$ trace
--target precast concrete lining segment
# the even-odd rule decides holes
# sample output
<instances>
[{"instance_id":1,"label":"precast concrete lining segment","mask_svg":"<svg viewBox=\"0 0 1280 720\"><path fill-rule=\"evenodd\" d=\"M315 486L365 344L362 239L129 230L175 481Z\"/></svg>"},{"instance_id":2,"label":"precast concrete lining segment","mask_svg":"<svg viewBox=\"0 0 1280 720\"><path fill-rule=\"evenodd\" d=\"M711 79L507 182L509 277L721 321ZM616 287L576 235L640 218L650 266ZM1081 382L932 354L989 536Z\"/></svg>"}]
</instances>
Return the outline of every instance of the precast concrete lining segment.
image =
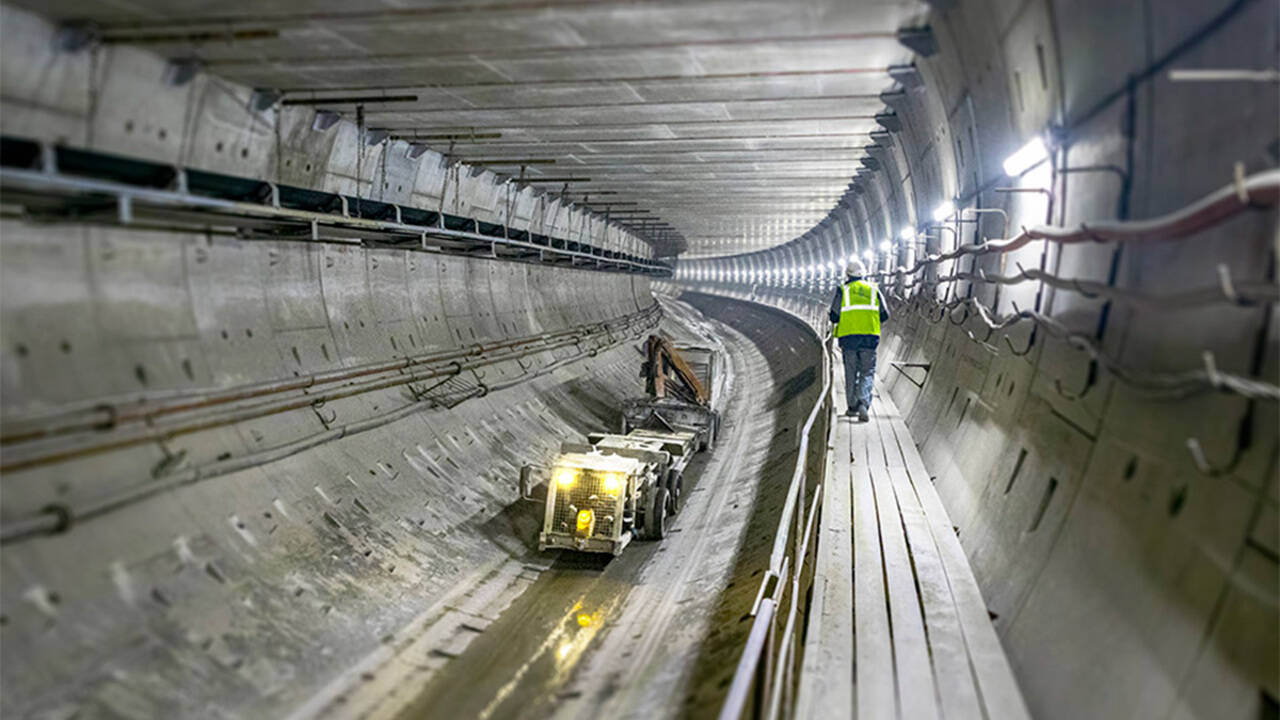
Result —
<instances>
[{"instance_id":1,"label":"precast concrete lining segment","mask_svg":"<svg viewBox=\"0 0 1280 720\"><path fill-rule=\"evenodd\" d=\"M415 50L401 52L359 53L348 55L303 55L281 56L206 58L201 61L213 68L264 64L270 66L312 66L316 64L371 63L388 60L428 60L451 59L472 60L479 57L490 61L560 55L571 53L580 58L594 54L608 55L633 53L639 51L679 51L683 53L695 48L738 48L746 46L784 46L830 43L853 43L869 41L896 42L895 34L882 32L855 32L851 33L819 33L799 35L773 35L726 37L690 38L661 42L613 42L597 45L505 46L486 45L456 49L446 49L430 52ZM249 47L243 47L236 50L242 55Z\"/></svg>"},{"instance_id":2,"label":"precast concrete lining segment","mask_svg":"<svg viewBox=\"0 0 1280 720\"><path fill-rule=\"evenodd\" d=\"M768 0L648 0L637 7L624 7L635 3L621 3L616 0L510 0L495 2L477 1L458 6L382 7L374 9L335 9L327 7L304 8L290 11L264 12L261 7L247 3L231 3L219 13L174 15L144 6L131 7L132 12L107 12L96 6L89 13L77 0L55 0L48 9L50 15L60 18L79 18L93 22L106 31L150 31L160 29L187 29L208 25L222 28L233 27L240 23L295 25L308 20L327 24L389 22L402 23L415 17L446 24L451 17L480 22L517 19L523 21L581 19L598 16L611 21L620 9L652 15L656 12L696 13L718 18L728 8L780 16L776 4ZM759 19L756 14L739 21L747 23ZM168 11L162 2L158 8ZM792 21L807 19L791 17Z\"/></svg>"},{"instance_id":3,"label":"precast concrete lining segment","mask_svg":"<svg viewBox=\"0 0 1280 720\"><path fill-rule=\"evenodd\" d=\"M479 391L474 379L449 391L443 406L388 418L377 417L411 399L392 386L198 433L78 461L5 474L4 532L63 530L5 545L4 714L112 707L120 692L146 699L141 715L204 715L217 703L236 716L276 715L417 614L446 589L520 544L521 531L496 529L487 536L476 527L513 501L517 465L550 454L558 437L596 425L595 403L609 405L636 384L631 350L605 348L569 367L578 349L541 346L536 357L503 357L480 379L489 394L446 407ZM170 235L161 241L126 230L25 224L9 219L3 231L4 420L101 401L225 390L292 375L344 377L364 365L399 367L416 351L471 357L478 345L497 347L646 310L654 303L643 278L369 248ZM94 517L101 500L155 492ZM17 517L55 504L72 512L46 512L34 526ZM139 632L154 639L145 654L127 650ZM183 675L194 666L203 680L194 686ZM150 678L139 695L130 678Z\"/></svg>"},{"instance_id":4,"label":"precast concrete lining segment","mask_svg":"<svg viewBox=\"0 0 1280 720\"><path fill-rule=\"evenodd\" d=\"M159 170L176 177L178 190L157 189L148 183L135 184L58 173L57 161L51 160L45 169L28 170L11 167L0 170L0 183L7 187L12 201L55 216L61 211L56 202L60 197L72 206L83 205L94 208L95 198L109 197L116 211L102 216L98 221L145 227L143 211L150 208L159 214L150 219L161 228L181 227L185 223L212 229L221 226L238 226L266 237L281 233L299 235L311 241L351 242L379 241L426 250L435 245L442 251L476 252L488 246L487 255L497 258L499 247L517 251L520 259L544 262L547 255L589 265L644 271L659 271L662 265L550 236L539 238L526 231L513 232L508 227L485 223L491 232L483 234L480 220L452 217L452 224L472 227L474 233L447 227L446 215L343 195L328 195L302 189L225 177L221 181L237 181L270 191L261 203L228 200L211 191L204 194L189 193L191 170L152 166L153 175ZM311 211L297 207L313 207L318 204L341 205L341 213ZM406 211L412 211L427 224L417 225L401 222ZM292 207L282 203L282 192L299 196ZM112 161L140 166L144 163L111 157ZM58 151L47 147L42 157L53 158ZM4 140L11 146L24 144L9 137ZM373 218L361 217L362 204ZM51 207L43 206L50 200L56 200Z\"/></svg>"},{"instance_id":5,"label":"precast concrete lining segment","mask_svg":"<svg viewBox=\"0 0 1280 720\"><path fill-rule=\"evenodd\" d=\"M287 88L286 99L323 104L326 95L352 101L361 92L386 95L394 84L418 95L420 108L368 106L364 121L402 135L431 123L424 134L466 141L469 134L535 133L538 143L566 133L604 135L613 130L631 135L655 132L685 136L671 141L681 144L705 127L776 128L808 129L810 135L846 134L873 117L889 68L908 59L894 37L898 27L924 6L905 0L851 6L827 0L814 0L802 4L697 2L626 4L571 4L548 9L484 7L463 13L427 8L308 13L305 22L288 22L292 14L260 13L257 8L227 8L217 22L199 17L157 18L154 10L140 11L137 20L113 22L100 9L57 5L41 9L61 17L74 16L118 47L132 38L152 50L196 53L207 70L261 88ZM270 29L260 37L241 37L228 46L210 43L190 48L192 33L246 32ZM859 98L874 102L863 117L848 102ZM639 24L651 30L640 40L630 30ZM819 108L839 103L843 111L828 113ZM377 67L375 82L367 82L370 67ZM848 61L854 49L860 62Z\"/></svg>"},{"instance_id":6,"label":"precast concrete lining segment","mask_svg":"<svg viewBox=\"0 0 1280 720\"><path fill-rule=\"evenodd\" d=\"M606 110L618 108L634 108L657 109L702 104L724 106L743 104L837 102L846 107L858 104L850 101L868 101L869 106L878 106L879 94L836 94L824 93L819 95L778 95L758 97L743 97L731 95L720 97L701 97L685 99L651 99L616 102L529 104L498 106L469 105L454 107L440 107L416 108L408 107L382 108L378 105L384 102L412 102L399 99L405 97L417 100L417 96L370 96L372 108L366 111L366 117L373 121L382 116L392 117L410 115L417 117L428 117L435 114L450 114L455 117L464 116L460 122L467 123L465 116L471 113L511 113L535 110L553 109L557 111L590 109L597 110ZM325 98L285 99L293 103L324 104ZM331 101L335 104L355 104L360 100L338 97Z\"/></svg>"},{"instance_id":7,"label":"precast concrete lining segment","mask_svg":"<svg viewBox=\"0 0 1280 720\"><path fill-rule=\"evenodd\" d=\"M397 91L419 89L509 88L516 89L545 86L617 84L630 85L656 83L667 85L686 83L756 80L772 81L782 78L811 78L821 76L862 75L889 75L891 68L867 67L844 67L825 69L783 70L729 73L716 73L595 77L548 78L541 79L447 82L434 82L426 84L388 86L314 87L283 88L279 91L287 94L293 93L347 92L357 90Z\"/></svg>"}]
</instances>

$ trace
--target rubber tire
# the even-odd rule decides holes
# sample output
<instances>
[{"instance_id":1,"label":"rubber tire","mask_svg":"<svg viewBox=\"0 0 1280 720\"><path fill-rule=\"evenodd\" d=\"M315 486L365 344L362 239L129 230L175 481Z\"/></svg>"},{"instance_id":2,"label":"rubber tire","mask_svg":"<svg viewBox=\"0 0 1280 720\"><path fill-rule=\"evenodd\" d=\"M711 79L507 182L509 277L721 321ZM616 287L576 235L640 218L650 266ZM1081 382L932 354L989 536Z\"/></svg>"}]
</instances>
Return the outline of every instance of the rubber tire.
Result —
<instances>
[{"instance_id":1,"label":"rubber tire","mask_svg":"<svg viewBox=\"0 0 1280 720\"><path fill-rule=\"evenodd\" d=\"M666 529L666 517L667 491L665 487L660 486L654 489L650 505L647 509L645 521L645 539L653 541L661 540L665 537Z\"/></svg>"},{"instance_id":2,"label":"rubber tire","mask_svg":"<svg viewBox=\"0 0 1280 720\"><path fill-rule=\"evenodd\" d=\"M668 476L666 484L668 491L670 513L669 514L673 516L679 513L683 503L683 482L682 473L678 471L672 471Z\"/></svg>"},{"instance_id":3,"label":"rubber tire","mask_svg":"<svg viewBox=\"0 0 1280 720\"><path fill-rule=\"evenodd\" d=\"M712 414L706 431L700 445L700 451L707 451L714 448L719 422L718 415Z\"/></svg>"}]
</instances>

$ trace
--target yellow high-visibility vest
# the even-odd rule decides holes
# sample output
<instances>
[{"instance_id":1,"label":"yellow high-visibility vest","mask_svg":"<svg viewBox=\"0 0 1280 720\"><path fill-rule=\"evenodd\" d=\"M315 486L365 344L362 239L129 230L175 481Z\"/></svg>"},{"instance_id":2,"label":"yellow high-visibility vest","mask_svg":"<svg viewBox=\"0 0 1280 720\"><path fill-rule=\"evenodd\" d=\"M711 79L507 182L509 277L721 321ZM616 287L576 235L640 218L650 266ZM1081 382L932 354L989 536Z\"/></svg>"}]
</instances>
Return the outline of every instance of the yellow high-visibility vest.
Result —
<instances>
[{"instance_id":1,"label":"yellow high-visibility vest","mask_svg":"<svg viewBox=\"0 0 1280 720\"><path fill-rule=\"evenodd\" d=\"M881 335L880 316L880 294L874 285L860 280L856 280L842 286L842 303L838 322L834 333L836 337L851 335L873 335L877 336Z\"/></svg>"}]
</instances>

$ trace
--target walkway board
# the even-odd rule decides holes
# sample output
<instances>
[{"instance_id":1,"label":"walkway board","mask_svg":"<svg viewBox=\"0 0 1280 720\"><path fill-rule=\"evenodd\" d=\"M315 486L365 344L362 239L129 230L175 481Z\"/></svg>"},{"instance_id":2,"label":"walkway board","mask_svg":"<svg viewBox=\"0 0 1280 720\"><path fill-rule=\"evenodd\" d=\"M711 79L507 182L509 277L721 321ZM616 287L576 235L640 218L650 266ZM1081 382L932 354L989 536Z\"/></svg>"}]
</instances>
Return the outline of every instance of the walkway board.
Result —
<instances>
[{"instance_id":1,"label":"walkway board","mask_svg":"<svg viewBox=\"0 0 1280 720\"><path fill-rule=\"evenodd\" d=\"M820 630L810 622L798 708L798 717L856 717L862 720L936 720L1029 719L1028 711L989 616L968 561L904 422L889 398L875 399L870 422L863 424L841 418L836 426L823 507L823 533L815 575L815 607L822 608ZM852 638L831 616L848 597L832 590L852 584ZM852 658L853 703L833 690L850 673L848 658ZM853 527L844 537L853 547L832 542L841 519ZM838 382L834 397L843 399L843 382ZM853 567L842 566L841 559L852 554Z\"/></svg>"}]
</instances>

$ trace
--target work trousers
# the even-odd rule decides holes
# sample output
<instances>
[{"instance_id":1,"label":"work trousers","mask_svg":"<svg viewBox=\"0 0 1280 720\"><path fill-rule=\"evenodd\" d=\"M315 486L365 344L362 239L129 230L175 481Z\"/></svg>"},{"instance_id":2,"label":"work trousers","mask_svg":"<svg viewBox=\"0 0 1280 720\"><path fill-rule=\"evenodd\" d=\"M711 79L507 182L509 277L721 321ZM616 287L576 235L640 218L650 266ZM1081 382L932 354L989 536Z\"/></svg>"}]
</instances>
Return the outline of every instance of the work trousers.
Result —
<instances>
[{"instance_id":1,"label":"work trousers","mask_svg":"<svg viewBox=\"0 0 1280 720\"><path fill-rule=\"evenodd\" d=\"M839 338L839 343L841 347L845 372L847 408L856 412L860 409L870 410L879 336L873 335L850 335Z\"/></svg>"}]
</instances>

